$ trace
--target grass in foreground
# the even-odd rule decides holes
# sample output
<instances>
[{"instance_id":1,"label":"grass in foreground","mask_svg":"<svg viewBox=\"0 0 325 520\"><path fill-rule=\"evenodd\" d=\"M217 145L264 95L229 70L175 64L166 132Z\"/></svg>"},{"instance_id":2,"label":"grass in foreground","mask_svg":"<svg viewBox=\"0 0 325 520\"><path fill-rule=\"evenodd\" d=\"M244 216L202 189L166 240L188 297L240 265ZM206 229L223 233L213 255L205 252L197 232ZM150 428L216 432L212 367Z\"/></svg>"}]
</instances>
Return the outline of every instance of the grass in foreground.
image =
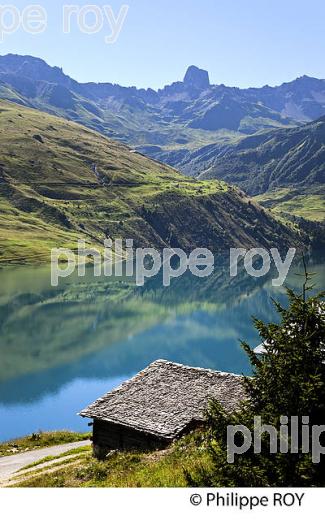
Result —
<instances>
[{"instance_id":1,"label":"grass in foreground","mask_svg":"<svg viewBox=\"0 0 325 520\"><path fill-rule=\"evenodd\" d=\"M57 468L57 470L47 473L41 470L38 475L35 471L32 476L16 486L21 487L123 487L127 488L138 487L187 487L186 474L195 472L200 466L208 469L210 463L209 456L205 448L202 444L202 432L197 432L178 441L167 450L152 452L114 452L108 456L106 461L100 462L93 458L90 454L80 453L78 462L76 464L76 457Z\"/></svg>"},{"instance_id":2,"label":"grass in foreground","mask_svg":"<svg viewBox=\"0 0 325 520\"><path fill-rule=\"evenodd\" d=\"M68 451L56 456L48 456L41 459L22 468L20 471L24 471L29 469L36 468L41 465L51 462L56 461L60 462L60 459L62 459L66 457L82 455L91 452L92 449L91 446L81 446L81 447L69 450Z\"/></svg>"},{"instance_id":3,"label":"grass in foreground","mask_svg":"<svg viewBox=\"0 0 325 520\"><path fill-rule=\"evenodd\" d=\"M90 439L91 433L78 433L66 431L58 431L56 432L43 432L35 433L29 436L17 439L0 444L0 456L8 456L31 450L60 445L62 444L81 441Z\"/></svg>"}]
</instances>

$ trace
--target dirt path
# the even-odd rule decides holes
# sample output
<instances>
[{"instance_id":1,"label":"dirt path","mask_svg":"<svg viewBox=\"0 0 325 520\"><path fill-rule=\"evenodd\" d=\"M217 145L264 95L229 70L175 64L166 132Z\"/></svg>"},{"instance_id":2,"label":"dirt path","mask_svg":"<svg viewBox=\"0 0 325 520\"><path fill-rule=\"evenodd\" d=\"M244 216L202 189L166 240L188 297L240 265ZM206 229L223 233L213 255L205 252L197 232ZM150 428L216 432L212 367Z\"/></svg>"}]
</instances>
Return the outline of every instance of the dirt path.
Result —
<instances>
[{"instance_id":1,"label":"dirt path","mask_svg":"<svg viewBox=\"0 0 325 520\"><path fill-rule=\"evenodd\" d=\"M26 481L30 480L34 477L41 477L52 473L57 472L66 467L66 462L69 462L69 468L79 466L83 458L86 454L82 455L80 454L78 455L70 455L66 457L62 457L37 466L33 468L27 470L23 470L14 474L11 478L7 480L2 482L1 487L15 487L22 484Z\"/></svg>"},{"instance_id":2,"label":"dirt path","mask_svg":"<svg viewBox=\"0 0 325 520\"><path fill-rule=\"evenodd\" d=\"M86 441L82 441L56 446L34 450L10 456L0 457L0 487L16 474L15 473L24 467L40 460L48 456L57 456L74 449L85 446L90 446L92 442L88 440Z\"/></svg>"}]
</instances>

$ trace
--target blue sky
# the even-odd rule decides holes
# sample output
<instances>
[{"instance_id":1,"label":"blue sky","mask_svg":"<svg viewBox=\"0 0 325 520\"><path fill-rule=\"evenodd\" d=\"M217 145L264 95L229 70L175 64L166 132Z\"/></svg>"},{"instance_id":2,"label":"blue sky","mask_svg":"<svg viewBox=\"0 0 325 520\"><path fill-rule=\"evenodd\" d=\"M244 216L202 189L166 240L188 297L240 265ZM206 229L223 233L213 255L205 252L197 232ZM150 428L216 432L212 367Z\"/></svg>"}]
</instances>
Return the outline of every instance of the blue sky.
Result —
<instances>
[{"instance_id":1,"label":"blue sky","mask_svg":"<svg viewBox=\"0 0 325 520\"><path fill-rule=\"evenodd\" d=\"M0 54L12 53L29 54L43 58L50 64L63 67L64 72L80 81L105 81L127 85L156 88L183 78L186 69L191 63L208 70L212 82L241 87L279 84L305 74L325 79L325 0L116 0L75 0L71 2L59 0L38 0L31 3L42 5L48 12L48 27L42 34L34 35L28 34L21 28L12 34L4 35L4 41L0 43ZM95 34L84 34L78 28L75 16L71 18L71 34L62 34L62 6L69 3L81 6L90 5L111 5L116 17L122 4L129 4L129 10L116 43L107 45L103 38L112 32L106 19L102 30ZM13 0L12 4L20 11L32 2L22 0ZM87 20L90 25L95 21L90 15ZM6 16L3 23L9 23L9 15Z\"/></svg>"}]
</instances>

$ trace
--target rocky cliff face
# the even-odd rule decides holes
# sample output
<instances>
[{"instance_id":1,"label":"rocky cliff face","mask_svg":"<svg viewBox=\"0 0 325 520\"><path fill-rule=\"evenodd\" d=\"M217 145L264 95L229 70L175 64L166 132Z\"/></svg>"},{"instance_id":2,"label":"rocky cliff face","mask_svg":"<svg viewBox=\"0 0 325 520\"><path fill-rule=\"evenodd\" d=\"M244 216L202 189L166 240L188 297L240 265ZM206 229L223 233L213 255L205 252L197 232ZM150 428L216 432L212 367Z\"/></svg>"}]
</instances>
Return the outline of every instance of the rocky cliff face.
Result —
<instances>
[{"instance_id":1,"label":"rocky cliff face","mask_svg":"<svg viewBox=\"0 0 325 520\"><path fill-rule=\"evenodd\" d=\"M190 66L187 70L183 82L187 86L193 87L202 90L206 89L210 87L209 73L206 71L199 68L195 66Z\"/></svg>"}]
</instances>

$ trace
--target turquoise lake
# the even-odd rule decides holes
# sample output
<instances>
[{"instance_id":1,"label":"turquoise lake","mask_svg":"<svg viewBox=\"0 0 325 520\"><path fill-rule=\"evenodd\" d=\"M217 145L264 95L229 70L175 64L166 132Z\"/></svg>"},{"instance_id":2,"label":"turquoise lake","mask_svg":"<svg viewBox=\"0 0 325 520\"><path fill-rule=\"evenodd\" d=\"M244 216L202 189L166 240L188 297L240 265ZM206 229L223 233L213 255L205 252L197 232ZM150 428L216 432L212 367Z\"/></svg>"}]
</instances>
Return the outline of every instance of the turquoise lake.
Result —
<instances>
[{"instance_id":1,"label":"turquoise lake","mask_svg":"<svg viewBox=\"0 0 325 520\"><path fill-rule=\"evenodd\" d=\"M6 440L42 430L66 429L88 431L88 421L76 415L83 407L129 378L155 360L162 359L229 372L249 374L252 369L240 345L240 340L247 341L253 348L261 342L250 319L253 315L265 321L278 320L272 302L272 297L286 304L285 288L273 288L270 278L253 279L243 273L236 278L229 279L229 268L216 266L215 273L208 278L200 279L188 274L173 281L171 287L164 288L159 277L148 281L144 287L136 287L133 282L125 278L93 278L91 267L83 279L74 275L62 281L56 289L50 286L50 269L46 267L27 268L23 267L0 269L0 440ZM315 280L320 290L323 286L325 267L323 263L314 262L311 269L317 273ZM294 266L287 279L288 286L299 288L302 280L296 274L300 267Z\"/></svg>"}]
</instances>

